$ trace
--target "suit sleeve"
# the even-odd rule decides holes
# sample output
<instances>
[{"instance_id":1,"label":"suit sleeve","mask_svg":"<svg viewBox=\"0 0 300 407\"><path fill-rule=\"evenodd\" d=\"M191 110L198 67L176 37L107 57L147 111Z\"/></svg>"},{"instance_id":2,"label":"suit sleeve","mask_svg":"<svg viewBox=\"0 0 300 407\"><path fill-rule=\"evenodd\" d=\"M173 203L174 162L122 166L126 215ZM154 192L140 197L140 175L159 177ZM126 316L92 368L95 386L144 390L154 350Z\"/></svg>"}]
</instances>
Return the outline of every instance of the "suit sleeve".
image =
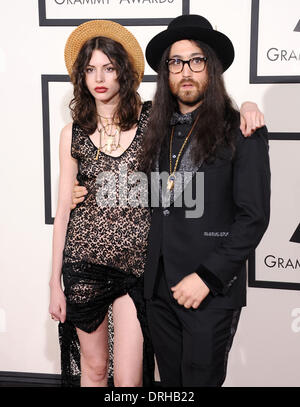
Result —
<instances>
[{"instance_id":1,"label":"suit sleeve","mask_svg":"<svg viewBox=\"0 0 300 407\"><path fill-rule=\"evenodd\" d=\"M236 209L235 219L229 230L229 234L216 249L209 254L196 271L198 275L208 282L211 290L214 295L219 294L225 294L230 287L238 277L239 271L251 252L256 248L268 226L270 214L270 172L268 138L268 132L265 126L255 132L251 137L245 138L240 135L237 142L235 157L233 161L233 198Z\"/></svg>"}]
</instances>

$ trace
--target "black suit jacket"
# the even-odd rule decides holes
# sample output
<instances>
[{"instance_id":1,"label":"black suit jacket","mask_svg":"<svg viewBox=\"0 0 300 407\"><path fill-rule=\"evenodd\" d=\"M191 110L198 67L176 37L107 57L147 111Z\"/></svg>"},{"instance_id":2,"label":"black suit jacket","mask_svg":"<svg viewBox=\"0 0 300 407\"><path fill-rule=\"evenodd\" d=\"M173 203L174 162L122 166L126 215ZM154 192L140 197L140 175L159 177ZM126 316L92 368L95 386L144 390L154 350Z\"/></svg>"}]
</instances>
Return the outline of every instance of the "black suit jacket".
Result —
<instances>
[{"instance_id":1,"label":"black suit jacket","mask_svg":"<svg viewBox=\"0 0 300 407\"><path fill-rule=\"evenodd\" d=\"M212 164L203 163L200 167L194 166L190 157L192 142L187 148L182 157L179 170L189 172L192 180L187 184L195 189L197 172L204 172L204 214L197 218L186 218L186 211L191 209L185 206L184 199L182 207L177 207L176 203L180 198L180 192L172 198L169 205L152 208L152 219L149 236L148 253L144 277L145 285L145 298L150 299L153 294L160 255L163 258L166 277L169 288L177 283L189 273L198 272L208 284L216 288L202 301L201 307L234 308L246 305L246 261L249 255L258 245L268 225L270 210L270 174L268 150L268 133L265 126L248 138L244 138L239 129L236 129L236 149L233 157L229 147L220 149L217 159ZM157 174L153 179L153 185L159 188ZM155 168L158 170L158 160ZM187 191L187 185L183 192Z\"/></svg>"}]
</instances>

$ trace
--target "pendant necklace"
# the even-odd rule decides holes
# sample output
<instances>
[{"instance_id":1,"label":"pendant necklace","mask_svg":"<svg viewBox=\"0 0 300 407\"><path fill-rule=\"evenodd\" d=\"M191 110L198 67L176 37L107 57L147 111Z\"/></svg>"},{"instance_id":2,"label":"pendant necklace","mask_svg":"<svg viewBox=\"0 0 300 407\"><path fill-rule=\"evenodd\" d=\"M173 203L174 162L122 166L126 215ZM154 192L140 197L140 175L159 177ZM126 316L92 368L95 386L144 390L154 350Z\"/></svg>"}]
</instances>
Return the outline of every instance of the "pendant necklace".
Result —
<instances>
[{"instance_id":1,"label":"pendant necklace","mask_svg":"<svg viewBox=\"0 0 300 407\"><path fill-rule=\"evenodd\" d=\"M113 118L109 118L101 116L98 114L99 119L100 117L100 123L102 127L98 128L97 129L99 133L99 146L96 155L94 159L96 161L98 160L100 151L102 150L106 153L110 155L112 151L116 151L119 147L124 151L120 144L120 140L121 130L119 126L114 123ZM101 117L108 121L103 123L102 122ZM102 137L105 141L106 144L102 145ZM115 131L112 135L113 125L115 127ZM109 124L109 119L113 121Z\"/></svg>"},{"instance_id":2,"label":"pendant necklace","mask_svg":"<svg viewBox=\"0 0 300 407\"><path fill-rule=\"evenodd\" d=\"M170 174L167 181L167 190L170 191L174 189L174 184L176 176L177 175L175 175L178 164L184 148L187 142L190 137L195 126L199 118L199 115L194 122L191 129L185 139L177 156L177 157L173 170L172 169L172 147L175 128L175 126L172 127L172 130L170 138L169 157L169 168L170 166L169 174Z\"/></svg>"}]
</instances>

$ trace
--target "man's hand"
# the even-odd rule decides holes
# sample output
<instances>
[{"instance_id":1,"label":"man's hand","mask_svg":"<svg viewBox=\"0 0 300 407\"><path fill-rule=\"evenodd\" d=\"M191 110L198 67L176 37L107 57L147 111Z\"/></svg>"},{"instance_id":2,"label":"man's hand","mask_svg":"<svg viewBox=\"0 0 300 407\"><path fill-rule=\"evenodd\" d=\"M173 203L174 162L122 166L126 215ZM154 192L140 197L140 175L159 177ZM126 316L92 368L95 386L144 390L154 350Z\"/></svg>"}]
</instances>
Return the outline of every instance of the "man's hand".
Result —
<instances>
[{"instance_id":1,"label":"man's hand","mask_svg":"<svg viewBox=\"0 0 300 407\"><path fill-rule=\"evenodd\" d=\"M178 304L182 305L186 308L198 308L201 303L206 297L209 293L209 289L202 280L196 273L192 273L185 277L175 286L170 288L173 292L173 297L177 300Z\"/></svg>"},{"instance_id":2,"label":"man's hand","mask_svg":"<svg viewBox=\"0 0 300 407\"><path fill-rule=\"evenodd\" d=\"M79 186L79 182L76 180L73 188L72 195L72 202L71 209L74 209L78 203L84 202L85 196L88 192L86 188L81 186Z\"/></svg>"},{"instance_id":3,"label":"man's hand","mask_svg":"<svg viewBox=\"0 0 300 407\"><path fill-rule=\"evenodd\" d=\"M240 112L241 123L240 124L240 129L243 134L245 137L249 137L253 133L259 128L265 125L263 113L259 110L256 104L252 102L244 102L241 107Z\"/></svg>"}]
</instances>

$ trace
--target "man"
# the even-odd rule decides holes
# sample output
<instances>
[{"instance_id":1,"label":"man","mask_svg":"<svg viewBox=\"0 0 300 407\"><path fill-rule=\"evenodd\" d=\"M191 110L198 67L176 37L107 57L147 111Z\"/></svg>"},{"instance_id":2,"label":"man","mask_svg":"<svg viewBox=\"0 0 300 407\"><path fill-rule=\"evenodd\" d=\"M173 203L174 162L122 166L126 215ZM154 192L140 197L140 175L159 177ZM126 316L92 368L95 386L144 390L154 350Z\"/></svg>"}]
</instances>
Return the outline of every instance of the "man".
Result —
<instances>
[{"instance_id":1,"label":"man","mask_svg":"<svg viewBox=\"0 0 300 407\"><path fill-rule=\"evenodd\" d=\"M246 303L246 261L251 251L257 246L267 227L269 219L270 189L270 178L267 131L264 127L249 138L242 137L239 127L239 120L224 87L222 73L233 63L234 51L231 41L223 34L214 30L206 19L197 15L176 17L169 25L168 29L155 36L147 46L146 57L149 64L158 73L157 88L149 123L145 152L145 169L167 173L168 181L159 186L161 206L153 208L149 240L148 258L145 271L145 297L147 301L147 314L162 384L166 386L221 386L225 379L228 354L236 331L241 309ZM183 196L188 190L192 190L196 209L198 199L204 199L204 209L195 216ZM204 173L204 184L197 182L197 176ZM186 174L191 174L185 185L181 182ZM181 191L175 188L177 177L182 187Z\"/></svg>"},{"instance_id":2,"label":"man","mask_svg":"<svg viewBox=\"0 0 300 407\"><path fill-rule=\"evenodd\" d=\"M221 386L225 379L228 353L236 330L241 308L246 302L246 260L249 254L258 244L268 224L269 212L270 178L268 156L267 133L265 127L249 138L242 137L239 128L239 116L233 107L224 87L222 73L233 63L234 53L232 43L225 35L213 30L209 22L201 16L191 15L178 17L169 24L168 29L154 37L147 46L146 55L149 64L158 74L157 90L146 138L144 164L145 170L169 175L164 185L158 185L160 207L153 207L149 240L148 259L145 272L145 296L147 300L148 318L162 385L167 386ZM199 174L204 174L204 184L200 191L200 200L204 197L204 212L199 210ZM161 178L153 176L154 187L151 192L155 195L155 180ZM193 199L183 199L189 190ZM74 199L74 205L84 198ZM195 209L189 204L196 201ZM76 190L75 195L80 196L81 192Z\"/></svg>"}]
</instances>

